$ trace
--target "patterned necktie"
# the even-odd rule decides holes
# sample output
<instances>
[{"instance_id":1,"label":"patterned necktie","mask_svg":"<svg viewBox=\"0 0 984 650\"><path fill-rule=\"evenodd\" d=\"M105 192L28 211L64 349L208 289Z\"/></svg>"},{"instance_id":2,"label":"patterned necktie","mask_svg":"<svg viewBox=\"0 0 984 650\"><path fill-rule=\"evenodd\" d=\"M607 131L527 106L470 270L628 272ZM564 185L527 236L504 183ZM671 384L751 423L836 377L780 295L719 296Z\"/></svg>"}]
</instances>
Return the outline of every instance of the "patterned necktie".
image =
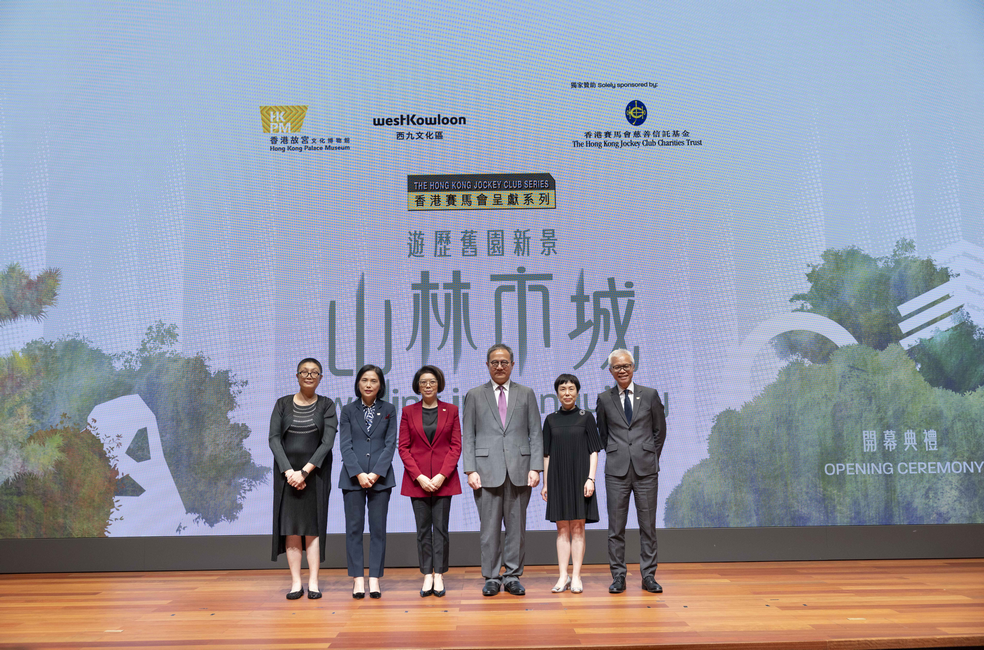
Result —
<instances>
[{"instance_id":1,"label":"patterned necktie","mask_svg":"<svg viewBox=\"0 0 984 650\"><path fill-rule=\"evenodd\" d=\"M498 410L503 427L505 427L506 421L507 405L506 400L505 391L504 387L500 385L498 388L499 392L498 401Z\"/></svg>"},{"instance_id":2,"label":"patterned necktie","mask_svg":"<svg viewBox=\"0 0 984 650\"><path fill-rule=\"evenodd\" d=\"M626 420L631 425L632 417L632 407L629 390L624 390L624 409Z\"/></svg>"},{"instance_id":3,"label":"patterned necktie","mask_svg":"<svg viewBox=\"0 0 984 650\"><path fill-rule=\"evenodd\" d=\"M367 430L371 430L374 414L374 408L371 406L364 406L364 410L365 420Z\"/></svg>"}]
</instances>

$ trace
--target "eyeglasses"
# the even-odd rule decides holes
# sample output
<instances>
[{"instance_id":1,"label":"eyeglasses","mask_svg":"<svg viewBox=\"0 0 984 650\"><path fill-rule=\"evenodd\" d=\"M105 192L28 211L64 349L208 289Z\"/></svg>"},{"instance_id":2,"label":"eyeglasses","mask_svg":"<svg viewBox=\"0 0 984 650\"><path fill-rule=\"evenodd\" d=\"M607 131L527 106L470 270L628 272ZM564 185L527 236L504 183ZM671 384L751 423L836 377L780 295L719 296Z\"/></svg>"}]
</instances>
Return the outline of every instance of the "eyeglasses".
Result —
<instances>
[{"instance_id":1,"label":"eyeglasses","mask_svg":"<svg viewBox=\"0 0 984 650\"><path fill-rule=\"evenodd\" d=\"M310 378L317 378L321 376L321 373L317 371L309 371L304 370L297 372L297 376L301 377Z\"/></svg>"},{"instance_id":2,"label":"eyeglasses","mask_svg":"<svg viewBox=\"0 0 984 650\"><path fill-rule=\"evenodd\" d=\"M504 368L509 366L513 363L511 361L501 360L496 360L494 361L488 361L488 365L493 367Z\"/></svg>"},{"instance_id":3,"label":"eyeglasses","mask_svg":"<svg viewBox=\"0 0 984 650\"><path fill-rule=\"evenodd\" d=\"M418 381L418 385L421 386L431 386L438 385L438 381L436 380L420 380L422 381Z\"/></svg>"},{"instance_id":4,"label":"eyeglasses","mask_svg":"<svg viewBox=\"0 0 984 650\"><path fill-rule=\"evenodd\" d=\"M618 372L627 371L631 370L634 366L634 364L622 364L618 365L614 365L610 366L611 370L614 372Z\"/></svg>"}]
</instances>

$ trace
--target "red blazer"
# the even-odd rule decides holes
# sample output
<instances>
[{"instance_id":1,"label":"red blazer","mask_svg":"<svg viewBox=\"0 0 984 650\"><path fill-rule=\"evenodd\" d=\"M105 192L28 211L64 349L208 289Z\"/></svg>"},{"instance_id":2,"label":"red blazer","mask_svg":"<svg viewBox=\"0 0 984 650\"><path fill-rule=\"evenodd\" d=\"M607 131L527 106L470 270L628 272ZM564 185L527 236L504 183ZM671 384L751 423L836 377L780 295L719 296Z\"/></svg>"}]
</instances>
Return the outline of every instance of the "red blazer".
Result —
<instances>
[{"instance_id":1,"label":"red blazer","mask_svg":"<svg viewBox=\"0 0 984 650\"><path fill-rule=\"evenodd\" d=\"M412 497L444 496L462 494L459 476L456 466L461 454L462 444L457 406L439 400L437 425L433 443L429 442L423 429L422 416L423 403L419 402L403 407L399 432L398 451L405 468L401 494ZM421 474L431 478L439 473L447 478L436 493L425 492L415 478Z\"/></svg>"}]
</instances>

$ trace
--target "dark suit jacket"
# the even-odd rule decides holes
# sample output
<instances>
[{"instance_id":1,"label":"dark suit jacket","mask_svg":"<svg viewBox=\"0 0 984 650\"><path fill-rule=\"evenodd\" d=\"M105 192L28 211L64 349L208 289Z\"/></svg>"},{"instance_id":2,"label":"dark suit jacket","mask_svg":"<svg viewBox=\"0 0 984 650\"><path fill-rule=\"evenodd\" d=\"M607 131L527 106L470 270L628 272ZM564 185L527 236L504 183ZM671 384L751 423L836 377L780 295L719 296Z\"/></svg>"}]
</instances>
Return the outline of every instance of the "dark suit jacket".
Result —
<instances>
[{"instance_id":1,"label":"dark suit jacket","mask_svg":"<svg viewBox=\"0 0 984 650\"><path fill-rule=\"evenodd\" d=\"M665 439L666 431L665 411L657 390L634 384L632 423L626 423L623 405L619 400L619 386L615 386L609 391L601 393L597 397L596 412L599 433L606 452L605 473L617 477L625 476L628 472L630 462L637 475L646 476L659 472L659 460Z\"/></svg>"},{"instance_id":2,"label":"dark suit jacket","mask_svg":"<svg viewBox=\"0 0 984 650\"><path fill-rule=\"evenodd\" d=\"M448 496L462 493L460 481L456 466L461 454L461 434L457 406L438 400L437 426L433 441L429 441L423 429L423 404L419 402L403 407L401 415L398 449L405 468L401 494L412 497ZM440 472L446 479L437 492L426 492L415 479L422 474L431 479Z\"/></svg>"},{"instance_id":3,"label":"dark suit jacket","mask_svg":"<svg viewBox=\"0 0 984 650\"><path fill-rule=\"evenodd\" d=\"M536 396L531 389L512 381L510 385L505 426L501 423L493 381L488 382L468 391L464 401L462 423L462 463L464 472L478 471L484 489L502 487L507 477L514 486L527 486L528 473L532 470L543 471L541 419Z\"/></svg>"},{"instance_id":4,"label":"dark suit jacket","mask_svg":"<svg viewBox=\"0 0 984 650\"><path fill-rule=\"evenodd\" d=\"M325 559L328 502L330 489L331 451L334 441L338 423L335 403L329 398L319 395L315 409L314 422L321 435L321 443L309 461L318 468L308 476L306 489L316 489L318 497L318 526L321 554L321 561ZM269 444L275 458L273 525L273 545L272 560L276 561L278 556L285 552L286 538L280 534L280 509L285 488L287 484L284 474L288 469L300 470L304 466L292 468L283 447L283 436L293 421L293 394L278 399L272 412L269 435Z\"/></svg>"},{"instance_id":5,"label":"dark suit jacket","mask_svg":"<svg viewBox=\"0 0 984 650\"><path fill-rule=\"evenodd\" d=\"M396 481L392 468L392 461L396 446L398 433L394 406L378 398L373 406L375 413L371 430L367 430L361 398L349 403L342 408L339 427L339 441L343 467L339 476L339 487L344 490L362 489L356 476L361 473L374 473L380 476L372 489L377 491L395 487Z\"/></svg>"}]
</instances>

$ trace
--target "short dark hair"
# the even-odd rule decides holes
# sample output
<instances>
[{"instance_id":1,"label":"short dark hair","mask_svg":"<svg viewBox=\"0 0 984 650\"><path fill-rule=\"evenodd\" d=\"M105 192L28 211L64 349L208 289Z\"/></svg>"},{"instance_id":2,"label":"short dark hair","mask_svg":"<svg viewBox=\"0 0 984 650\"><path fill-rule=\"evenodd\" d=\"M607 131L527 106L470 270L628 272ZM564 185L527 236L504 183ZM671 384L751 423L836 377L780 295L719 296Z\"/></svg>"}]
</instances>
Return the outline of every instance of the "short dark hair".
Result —
<instances>
[{"instance_id":1,"label":"short dark hair","mask_svg":"<svg viewBox=\"0 0 984 650\"><path fill-rule=\"evenodd\" d=\"M354 387L356 397L361 399L361 394L359 390L359 383L362 377L366 372L373 371L377 376L380 382L380 387L377 396L385 394L386 390L384 373L381 368L372 364L366 364L360 368L356 375Z\"/></svg>"},{"instance_id":2,"label":"short dark hair","mask_svg":"<svg viewBox=\"0 0 984 650\"><path fill-rule=\"evenodd\" d=\"M431 374L437 379L438 385L438 393L442 392L445 387L445 378L443 372L435 366L429 365L423 365L415 374L412 381L412 389L416 394L420 395L419 384L420 377L424 374Z\"/></svg>"},{"instance_id":3,"label":"short dark hair","mask_svg":"<svg viewBox=\"0 0 984 650\"><path fill-rule=\"evenodd\" d=\"M563 373L556 378L554 385L555 392L558 392L561 385L565 383L570 383L574 384L577 390L580 391L580 383L578 379L575 375L568 373Z\"/></svg>"},{"instance_id":4,"label":"short dark hair","mask_svg":"<svg viewBox=\"0 0 984 650\"><path fill-rule=\"evenodd\" d=\"M511 363L514 363L514 357L512 349L507 345L503 343L496 343L489 348L487 352L487 357L486 362L488 363L490 359L492 353L497 350L506 350L509 354Z\"/></svg>"},{"instance_id":5,"label":"short dark hair","mask_svg":"<svg viewBox=\"0 0 984 650\"><path fill-rule=\"evenodd\" d=\"M302 359L297 366L297 372L300 372L300 367L306 363L313 363L317 365L319 370L319 373L323 374L323 369L321 363L316 359L312 357Z\"/></svg>"}]
</instances>

